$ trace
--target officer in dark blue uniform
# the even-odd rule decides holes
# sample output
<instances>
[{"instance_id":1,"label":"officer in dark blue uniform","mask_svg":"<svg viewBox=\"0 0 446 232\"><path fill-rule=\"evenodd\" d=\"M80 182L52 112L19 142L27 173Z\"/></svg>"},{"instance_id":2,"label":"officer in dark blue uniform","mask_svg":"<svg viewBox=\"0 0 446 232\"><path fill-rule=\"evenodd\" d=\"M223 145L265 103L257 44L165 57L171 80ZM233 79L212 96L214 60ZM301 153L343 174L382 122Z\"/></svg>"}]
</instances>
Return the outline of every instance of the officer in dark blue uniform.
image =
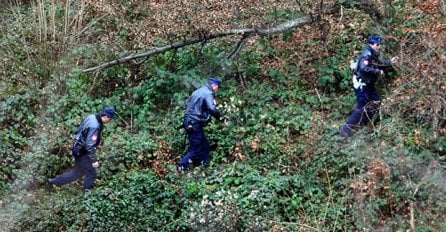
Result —
<instances>
[{"instance_id":1,"label":"officer in dark blue uniform","mask_svg":"<svg viewBox=\"0 0 446 232\"><path fill-rule=\"evenodd\" d=\"M376 90L374 85L378 78L384 75L384 69L390 67L398 62L398 57L394 57L389 61L380 61L379 54L383 41L380 36L374 35L369 38L368 45L359 58L353 78L353 85L357 100L357 105L354 112L349 118L346 124L340 129L340 135L345 138L352 136L354 130L366 125L372 118L375 113L379 110L380 104L380 98Z\"/></svg>"},{"instance_id":2,"label":"officer in dark blue uniform","mask_svg":"<svg viewBox=\"0 0 446 232\"><path fill-rule=\"evenodd\" d=\"M75 142L72 153L75 159L75 164L73 169L53 179L49 179L48 190L52 191L53 185L61 186L74 181L84 176L85 176L84 185L84 189L91 189L94 187L94 183L97 176L96 169L99 165L96 155L96 150L100 143L101 139L101 134L104 124L110 123L115 117L115 110L110 107L106 107L98 114L90 115L86 117L81 125L78 129L75 138Z\"/></svg>"},{"instance_id":3,"label":"officer in dark blue uniform","mask_svg":"<svg viewBox=\"0 0 446 232\"><path fill-rule=\"evenodd\" d=\"M177 171L181 172L190 168L191 165L200 165L198 164L208 165L210 161L210 144L204 133L203 129L209 121L212 116L218 120L223 122L223 118L220 112L216 107L216 103L215 96L219 89L221 84L220 80L214 77L209 79L207 84L193 92L186 105L183 126L186 130L189 143L189 149L187 153L177 166Z\"/></svg>"}]
</instances>

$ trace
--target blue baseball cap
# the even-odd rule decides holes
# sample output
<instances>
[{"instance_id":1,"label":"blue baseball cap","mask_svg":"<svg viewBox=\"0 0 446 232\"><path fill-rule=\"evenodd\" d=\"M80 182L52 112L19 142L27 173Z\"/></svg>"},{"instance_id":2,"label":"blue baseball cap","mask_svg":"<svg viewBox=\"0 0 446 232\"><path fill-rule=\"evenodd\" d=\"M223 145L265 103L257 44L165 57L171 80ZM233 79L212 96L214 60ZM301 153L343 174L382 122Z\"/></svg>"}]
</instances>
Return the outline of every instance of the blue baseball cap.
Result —
<instances>
[{"instance_id":1,"label":"blue baseball cap","mask_svg":"<svg viewBox=\"0 0 446 232\"><path fill-rule=\"evenodd\" d=\"M208 79L208 83L211 84L219 85L218 86L219 88L221 85L221 80L219 80L219 79L215 77L212 77Z\"/></svg>"},{"instance_id":2,"label":"blue baseball cap","mask_svg":"<svg viewBox=\"0 0 446 232\"><path fill-rule=\"evenodd\" d=\"M112 119L115 119L116 117L116 113L114 109L115 108L109 107L105 107L102 112L103 114L104 115Z\"/></svg>"},{"instance_id":3,"label":"blue baseball cap","mask_svg":"<svg viewBox=\"0 0 446 232\"><path fill-rule=\"evenodd\" d=\"M384 43L383 39L381 39L383 38L377 35L375 35L371 36L368 40L368 43L371 44L380 44Z\"/></svg>"}]
</instances>

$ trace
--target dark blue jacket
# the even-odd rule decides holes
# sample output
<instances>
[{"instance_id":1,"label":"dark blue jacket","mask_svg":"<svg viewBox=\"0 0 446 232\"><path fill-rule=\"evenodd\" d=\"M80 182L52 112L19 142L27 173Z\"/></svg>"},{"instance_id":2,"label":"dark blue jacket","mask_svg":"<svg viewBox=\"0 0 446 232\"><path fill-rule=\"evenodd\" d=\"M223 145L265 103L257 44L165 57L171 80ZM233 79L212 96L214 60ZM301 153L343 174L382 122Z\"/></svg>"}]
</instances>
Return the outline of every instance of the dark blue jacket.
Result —
<instances>
[{"instance_id":1,"label":"dark blue jacket","mask_svg":"<svg viewBox=\"0 0 446 232\"><path fill-rule=\"evenodd\" d=\"M195 120L201 122L207 122L210 118L212 114L216 119L220 119L221 115L219 111L216 107L215 94L210 85L207 84L202 87L194 91L190 97L186 105L185 114L185 118Z\"/></svg>"},{"instance_id":2,"label":"dark blue jacket","mask_svg":"<svg viewBox=\"0 0 446 232\"><path fill-rule=\"evenodd\" d=\"M90 115L85 118L81 125L78 129L75 138L76 142L80 144L86 151L87 154L93 163L97 161L96 154L96 147L100 144L101 138L101 134L103 127L103 123L101 119L99 113L94 115Z\"/></svg>"},{"instance_id":3,"label":"dark blue jacket","mask_svg":"<svg viewBox=\"0 0 446 232\"><path fill-rule=\"evenodd\" d=\"M363 52L360 57L358 61L355 73L357 79L363 82L368 85L374 85L382 69L392 66L391 65L390 61L381 61L378 53L377 53L372 47L368 46Z\"/></svg>"}]
</instances>

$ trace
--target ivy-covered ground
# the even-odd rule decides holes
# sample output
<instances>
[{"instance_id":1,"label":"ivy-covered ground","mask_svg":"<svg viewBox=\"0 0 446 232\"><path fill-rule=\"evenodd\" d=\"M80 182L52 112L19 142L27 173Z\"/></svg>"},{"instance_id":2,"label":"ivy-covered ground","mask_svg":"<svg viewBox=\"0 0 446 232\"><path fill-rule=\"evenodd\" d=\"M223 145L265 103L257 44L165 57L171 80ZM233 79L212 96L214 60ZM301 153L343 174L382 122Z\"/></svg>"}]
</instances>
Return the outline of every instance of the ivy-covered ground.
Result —
<instances>
[{"instance_id":1,"label":"ivy-covered ground","mask_svg":"<svg viewBox=\"0 0 446 232\"><path fill-rule=\"evenodd\" d=\"M154 35L172 35L172 30L147 24L146 17L152 17L144 4L125 0L108 2L89 1L56 3L52 1L20 1L0 5L0 73L1 77L0 96L0 230L5 231L409 231L446 231L446 193L445 151L446 147L445 8L441 1L391 1L390 5L379 5L380 1L371 1L383 15L378 21L363 8L347 1L328 1L341 5L337 13L324 15L323 21L271 36L250 38L236 60L224 60L234 49L233 37L189 46L150 57L140 64L130 62L92 73L83 73L82 70L142 50L145 42L154 45L171 42L168 38L143 40L137 29L151 29ZM348 140L340 139L338 131L354 108L355 98L350 85L351 77L350 60L355 59L364 47L367 37L377 32L386 38L384 57L400 56L399 65L376 84L384 101L375 120ZM219 108L228 118L227 126L212 121L205 130L213 146L211 166L197 167L181 175L175 172L175 166L187 149L186 137L180 128L184 102L194 89L205 82L211 70L224 81L217 97ZM98 155L100 161L99 176L93 191L83 192L81 181L58 188L51 195L45 191L47 179L70 169L72 162L69 152L74 133L84 116L100 111L105 106L115 106L119 117L103 131L104 140ZM270 23L301 16L292 9L277 8L264 16ZM308 5L318 5L308 0Z\"/></svg>"}]
</instances>

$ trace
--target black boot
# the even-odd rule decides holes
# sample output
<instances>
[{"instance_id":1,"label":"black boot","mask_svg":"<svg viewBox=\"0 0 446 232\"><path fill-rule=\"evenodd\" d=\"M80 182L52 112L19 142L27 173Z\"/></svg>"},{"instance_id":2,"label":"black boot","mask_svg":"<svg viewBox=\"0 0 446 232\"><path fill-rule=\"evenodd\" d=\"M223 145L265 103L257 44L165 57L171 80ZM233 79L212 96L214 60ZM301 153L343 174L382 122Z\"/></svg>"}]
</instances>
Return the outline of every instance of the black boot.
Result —
<instances>
[{"instance_id":1,"label":"black boot","mask_svg":"<svg viewBox=\"0 0 446 232\"><path fill-rule=\"evenodd\" d=\"M53 192L53 188L54 184L52 181L52 179L48 179L47 186L47 190L49 193Z\"/></svg>"}]
</instances>

